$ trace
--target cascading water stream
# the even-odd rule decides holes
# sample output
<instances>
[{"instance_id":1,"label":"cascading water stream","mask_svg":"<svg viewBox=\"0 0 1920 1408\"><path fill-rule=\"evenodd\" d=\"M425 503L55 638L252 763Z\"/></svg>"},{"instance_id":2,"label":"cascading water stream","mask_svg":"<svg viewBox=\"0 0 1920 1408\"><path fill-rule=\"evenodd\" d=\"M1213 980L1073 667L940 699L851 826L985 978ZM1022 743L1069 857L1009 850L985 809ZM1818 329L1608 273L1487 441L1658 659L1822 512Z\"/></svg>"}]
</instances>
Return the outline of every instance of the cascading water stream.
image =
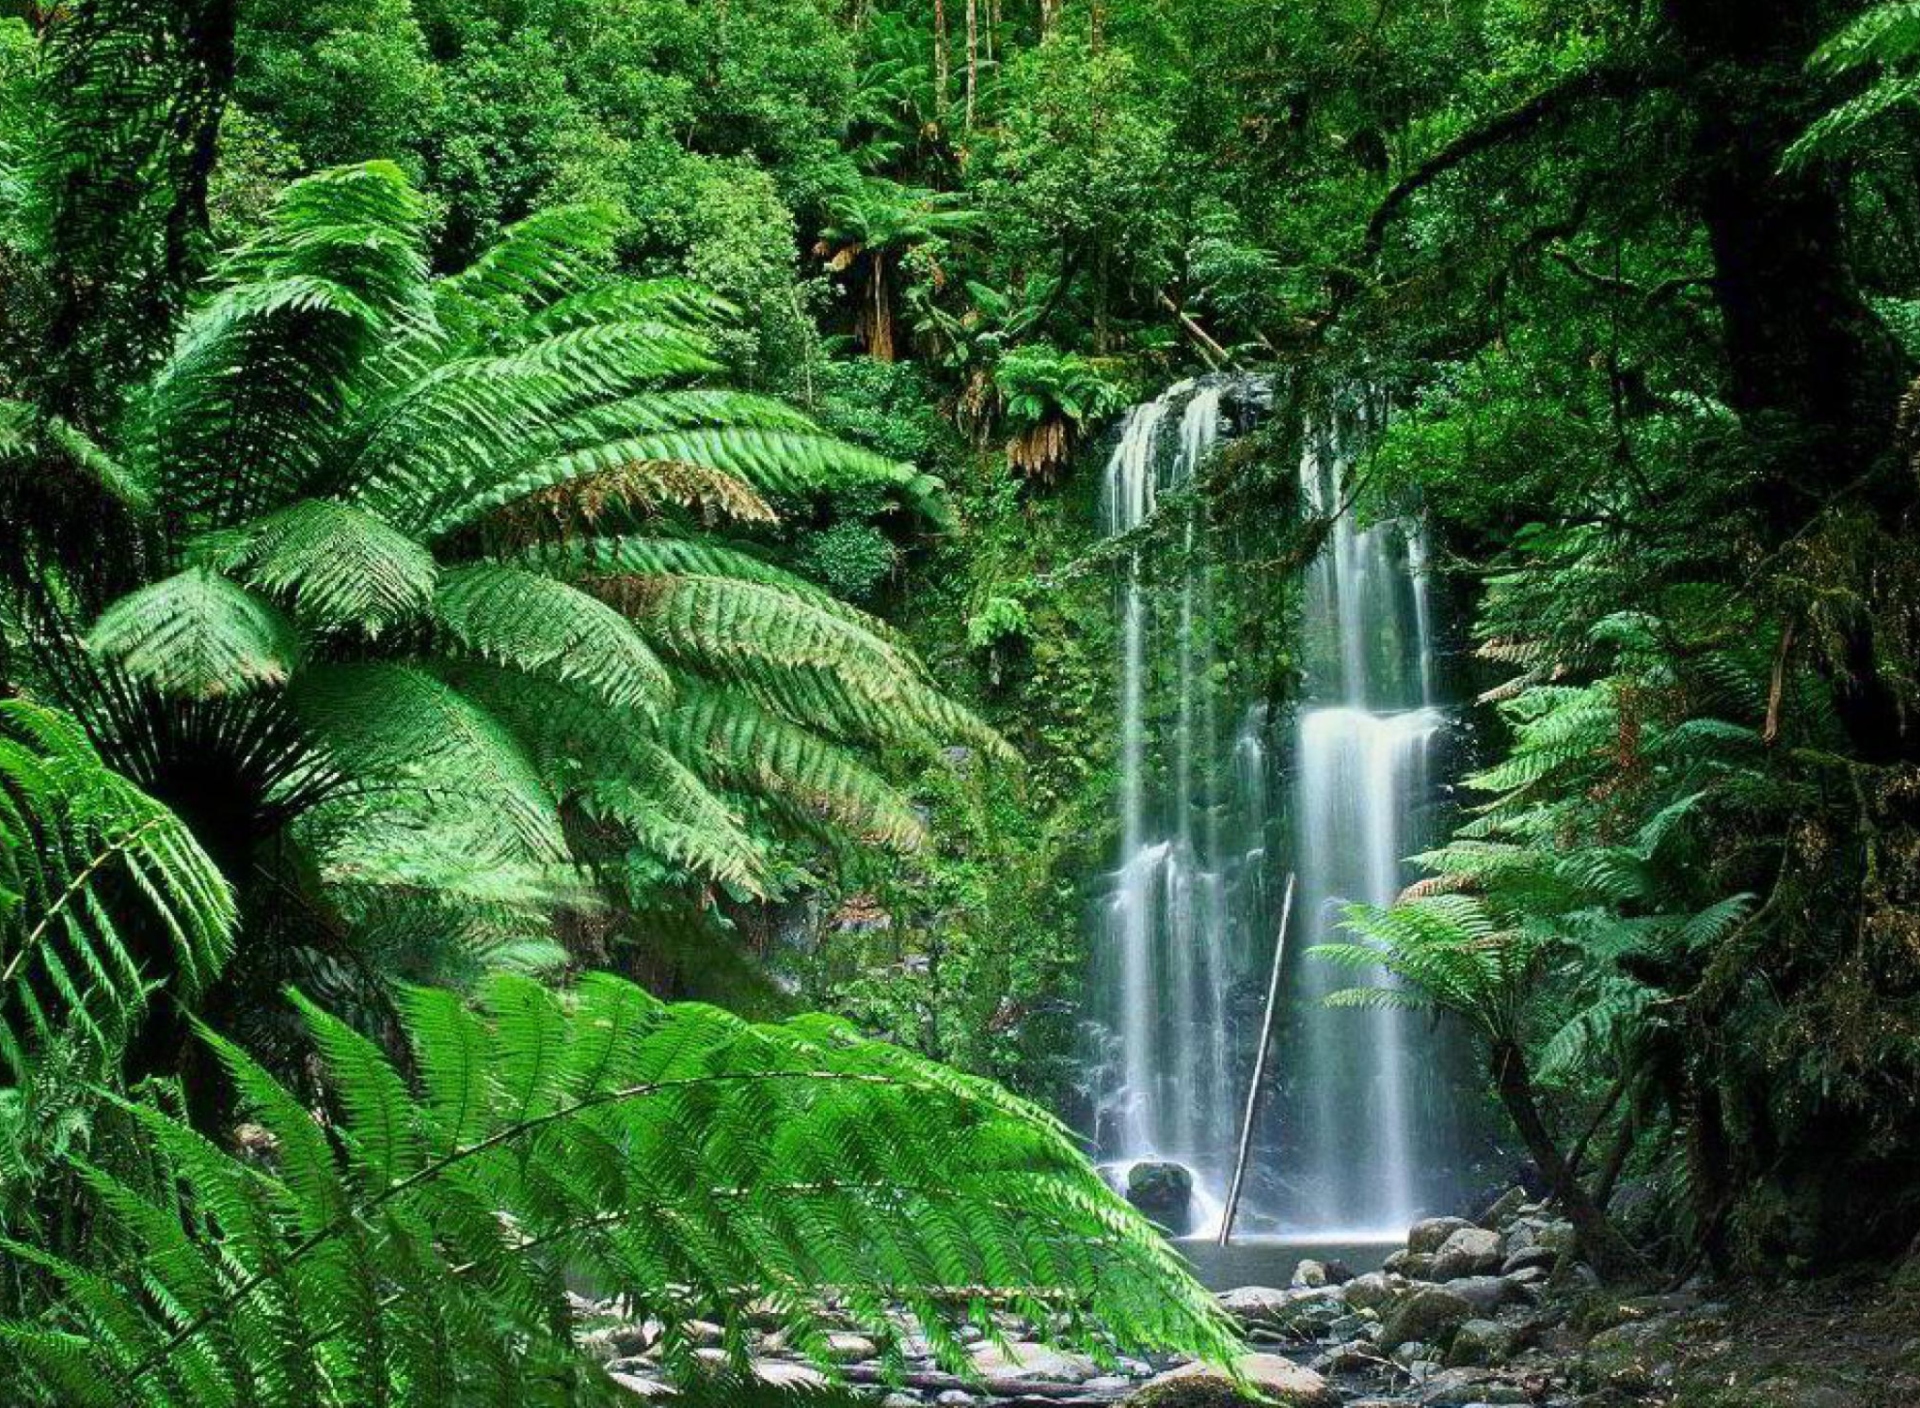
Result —
<instances>
[{"instance_id":1,"label":"cascading water stream","mask_svg":"<svg viewBox=\"0 0 1920 1408\"><path fill-rule=\"evenodd\" d=\"M1291 749L1274 747L1264 706L1245 707L1230 737L1222 737L1205 522L1188 499L1154 542L1179 541L1177 559L1148 544L1131 550L1120 595L1119 856L1105 909L1098 982L1110 1043L1097 1093L1095 1138L1101 1157L1119 1171L1143 1160L1180 1162L1195 1176L1195 1233L1219 1212L1260 1014L1244 997L1271 960L1273 875L1297 868L1301 900L1287 954L1272 1095L1256 1138L1256 1165L1240 1226L1327 1238L1401 1228L1434 1199L1438 1119L1420 1090L1434 1039L1402 1012L1329 1010L1323 998L1355 978L1307 955L1313 944L1335 938L1347 902L1388 903L1402 886L1402 857L1422 843L1420 820L1432 793L1431 752L1445 720L1435 707L1430 606L1419 525L1395 520L1358 528L1342 501L1352 449L1368 432L1365 414L1309 418L1299 483L1306 513L1337 514L1326 548L1307 573L1302 624L1307 683ZM1259 380L1185 382L1129 412L1106 468L1104 528L1115 536L1143 526L1198 472L1221 438L1258 412L1268 393ZM1291 838L1287 856L1270 855L1267 841L1283 805ZM1283 785L1275 760L1291 755L1291 785Z\"/></svg>"}]
</instances>

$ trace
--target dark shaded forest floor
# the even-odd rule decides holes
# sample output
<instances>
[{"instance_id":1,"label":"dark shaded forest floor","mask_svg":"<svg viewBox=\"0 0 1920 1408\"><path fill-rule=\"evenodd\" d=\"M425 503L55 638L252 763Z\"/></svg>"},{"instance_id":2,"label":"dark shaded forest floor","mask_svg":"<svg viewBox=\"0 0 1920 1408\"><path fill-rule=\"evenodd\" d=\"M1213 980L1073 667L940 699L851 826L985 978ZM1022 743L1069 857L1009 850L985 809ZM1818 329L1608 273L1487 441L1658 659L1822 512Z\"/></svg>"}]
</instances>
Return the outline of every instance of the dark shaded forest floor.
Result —
<instances>
[{"instance_id":1,"label":"dark shaded forest floor","mask_svg":"<svg viewBox=\"0 0 1920 1408\"><path fill-rule=\"evenodd\" d=\"M1884 1271L1860 1272L1818 1281L1743 1287L1678 1320L1603 1370L1617 1402L1680 1408L1920 1408L1920 1277L1889 1281Z\"/></svg>"}]
</instances>

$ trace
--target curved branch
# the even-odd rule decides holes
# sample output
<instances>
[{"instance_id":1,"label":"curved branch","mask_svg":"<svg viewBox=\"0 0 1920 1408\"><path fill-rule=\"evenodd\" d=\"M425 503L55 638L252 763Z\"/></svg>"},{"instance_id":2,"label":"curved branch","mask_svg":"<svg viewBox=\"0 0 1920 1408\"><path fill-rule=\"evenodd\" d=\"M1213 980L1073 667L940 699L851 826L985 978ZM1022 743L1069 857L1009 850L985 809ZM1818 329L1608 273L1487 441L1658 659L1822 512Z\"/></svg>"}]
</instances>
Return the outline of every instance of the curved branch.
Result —
<instances>
[{"instance_id":1,"label":"curved branch","mask_svg":"<svg viewBox=\"0 0 1920 1408\"><path fill-rule=\"evenodd\" d=\"M1523 103L1462 134L1400 180L1386 195L1369 221L1363 248L1369 262L1381 253L1387 231L1413 196L1477 155L1521 137L1594 98L1626 98L1666 86L1670 80L1637 67L1604 65L1568 76Z\"/></svg>"}]
</instances>

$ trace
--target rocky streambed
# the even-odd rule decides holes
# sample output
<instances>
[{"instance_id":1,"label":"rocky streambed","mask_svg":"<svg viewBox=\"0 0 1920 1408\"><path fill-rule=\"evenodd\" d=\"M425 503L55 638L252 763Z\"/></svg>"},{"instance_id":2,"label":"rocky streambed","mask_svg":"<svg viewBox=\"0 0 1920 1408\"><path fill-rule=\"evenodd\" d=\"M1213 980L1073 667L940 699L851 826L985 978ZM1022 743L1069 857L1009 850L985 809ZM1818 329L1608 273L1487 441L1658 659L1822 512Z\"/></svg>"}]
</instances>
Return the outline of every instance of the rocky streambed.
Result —
<instances>
[{"instance_id":1,"label":"rocky streambed","mask_svg":"<svg viewBox=\"0 0 1920 1408\"><path fill-rule=\"evenodd\" d=\"M1220 1293L1221 1306L1241 1325L1250 1351L1238 1367L1269 1401L1284 1408L1451 1408L1530 1404L1543 1408L1692 1408L1908 1408L1920 1406L1920 1259L1869 1296L1891 1315L1885 1335L1855 1340L1858 1373L1816 1351L1798 1366L1765 1339L1765 1302L1720 1299L1700 1284L1659 1294L1623 1296L1605 1291L1574 1255L1573 1227L1516 1188L1476 1220L1439 1218L1419 1222L1379 1269L1357 1274L1337 1261L1302 1261L1285 1287L1245 1286ZM885 1408L1249 1408L1256 1404L1205 1365L1119 1356L1110 1363L1048 1347L1035 1324L1014 1316L999 1316L1000 1340L969 1328L973 1373L955 1376L936 1366L929 1346L906 1332L891 1374L874 1339L849 1329L830 1335L824 1348L842 1380ZM589 1344L618 1383L639 1397L667 1399L657 1327L621 1322L608 1306L585 1307ZM768 1383L826 1387L829 1378L769 1331L752 1335L746 1349L754 1374ZM717 1325L689 1329L696 1356L720 1372L731 1360ZM1790 1327L1830 1312L1811 1306ZM1875 1323L1858 1309L1849 1312L1861 1326Z\"/></svg>"}]
</instances>

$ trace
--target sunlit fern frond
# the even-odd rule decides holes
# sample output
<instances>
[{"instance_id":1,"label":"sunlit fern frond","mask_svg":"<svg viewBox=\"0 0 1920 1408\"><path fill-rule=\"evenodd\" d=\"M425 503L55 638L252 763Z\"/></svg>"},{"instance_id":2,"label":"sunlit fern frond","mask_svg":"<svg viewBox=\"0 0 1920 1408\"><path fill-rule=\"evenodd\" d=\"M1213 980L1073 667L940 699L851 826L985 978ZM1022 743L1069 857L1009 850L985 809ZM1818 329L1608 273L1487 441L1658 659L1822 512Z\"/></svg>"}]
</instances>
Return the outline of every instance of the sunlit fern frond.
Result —
<instances>
[{"instance_id":1,"label":"sunlit fern frond","mask_svg":"<svg viewBox=\"0 0 1920 1408\"><path fill-rule=\"evenodd\" d=\"M909 803L893 786L847 751L773 714L734 692L685 684L663 727L675 750L699 772L726 787L755 792L790 803L804 813L823 818L861 839L903 850L917 849L926 839L925 825Z\"/></svg>"},{"instance_id":2,"label":"sunlit fern frond","mask_svg":"<svg viewBox=\"0 0 1920 1408\"><path fill-rule=\"evenodd\" d=\"M1180 1351L1222 1361L1237 1347L1225 1318L1147 1221L1107 1189L1059 1123L995 1087L817 1020L756 1027L711 1007L666 1006L619 980L595 975L564 996L512 977L489 980L477 1014L444 991L416 990L406 1004L411 1078L367 1039L308 1004L302 1014L330 1077L333 1129L233 1045L208 1036L274 1151L266 1165L243 1163L153 1108L132 1107L155 1152L175 1173L187 1208L172 1209L105 1173L89 1173L91 1211L136 1253L87 1268L15 1247L62 1279L66 1303L44 1323L0 1327L18 1372L16 1391L72 1407L237 1408L274 1383L318 1408L388 1401L492 1402L509 1375L529 1404L618 1403L625 1394L575 1348L567 1278L584 1277L663 1325L667 1371L686 1380L698 1373L685 1327L707 1317L741 1347L752 1286L799 1346L818 1346L830 1297L867 1331L894 1340L907 1312L946 1365L965 1363L957 1326L997 1305L1036 1317L1053 1339L1101 1350Z\"/></svg>"},{"instance_id":3,"label":"sunlit fern frond","mask_svg":"<svg viewBox=\"0 0 1920 1408\"><path fill-rule=\"evenodd\" d=\"M456 846L470 851L477 865L491 858L517 857L529 864L564 864L568 857L554 796L514 735L499 719L446 682L418 668L396 664L328 665L304 671L289 690L289 703L314 740L315 747L345 776L367 780L352 806L373 808L395 828L444 825Z\"/></svg>"},{"instance_id":4,"label":"sunlit fern frond","mask_svg":"<svg viewBox=\"0 0 1920 1408\"><path fill-rule=\"evenodd\" d=\"M662 654L677 666L740 689L793 721L849 738L870 737L924 748L937 739L964 740L1011 759L1013 751L997 733L926 681L922 667L904 649L847 613L772 584L721 577L688 575L679 577L616 578L584 583L630 617Z\"/></svg>"},{"instance_id":5,"label":"sunlit fern frond","mask_svg":"<svg viewBox=\"0 0 1920 1408\"><path fill-rule=\"evenodd\" d=\"M549 789L602 828L597 837L575 837L574 849L594 865L605 867L608 855L638 847L669 864L757 894L764 886L764 851L721 796L664 746L651 716L614 708L589 691L508 671L461 669L455 674L461 688L515 733Z\"/></svg>"},{"instance_id":6,"label":"sunlit fern frond","mask_svg":"<svg viewBox=\"0 0 1920 1408\"><path fill-rule=\"evenodd\" d=\"M573 205L538 212L510 226L466 268L437 282L433 294L438 321L476 341L494 329L539 311L568 296L583 292L604 277L608 270L621 217L617 210L603 205Z\"/></svg>"},{"instance_id":7,"label":"sunlit fern frond","mask_svg":"<svg viewBox=\"0 0 1920 1408\"><path fill-rule=\"evenodd\" d=\"M521 567L479 562L442 572L431 609L436 626L459 650L530 675L549 678L586 690L611 708L652 715L666 707L673 690L667 671L628 620L603 602L563 582Z\"/></svg>"},{"instance_id":8,"label":"sunlit fern frond","mask_svg":"<svg viewBox=\"0 0 1920 1408\"><path fill-rule=\"evenodd\" d=\"M295 669L301 646L293 624L275 605L208 569L191 568L121 598L103 613L87 637L90 650L161 693L204 700L284 684Z\"/></svg>"},{"instance_id":9,"label":"sunlit fern frond","mask_svg":"<svg viewBox=\"0 0 1920 1408\"><path fill-rule=\"evenodd\" d=\"M209 535L194 547L195 553L210 565L290 603L299 619L319 629L358 627L371 635L425 612L433 600L437 568L430 552L374 515L336 501L307 498L233 530Z\"/></svg>"}]
</instances>

